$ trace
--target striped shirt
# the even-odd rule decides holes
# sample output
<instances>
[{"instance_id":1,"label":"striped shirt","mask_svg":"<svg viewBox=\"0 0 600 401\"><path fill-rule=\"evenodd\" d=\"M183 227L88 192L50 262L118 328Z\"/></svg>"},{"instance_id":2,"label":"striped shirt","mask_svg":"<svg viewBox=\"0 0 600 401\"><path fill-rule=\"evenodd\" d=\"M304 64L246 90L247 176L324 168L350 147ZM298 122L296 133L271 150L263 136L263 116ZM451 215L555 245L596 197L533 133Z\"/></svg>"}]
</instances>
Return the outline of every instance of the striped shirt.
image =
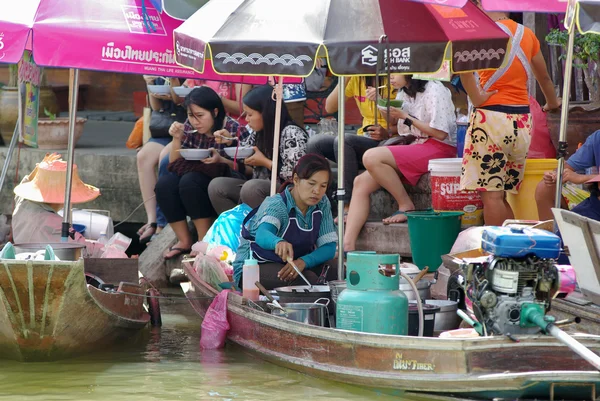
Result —
<instances>
[{"instance_id":1,"label":"striped shirt","mask_svg":"<svg viewBox=\"0 0 600 401\"><path fill-rule=\"evenodd\" d=\"M247 222L246 227L252 237L255 237L259 226L263 223L267 223L271 224L277 228L277 236L281 239L289 224L289 214L292 209L295 209L298 226L305 230L312 230L312 215L314 210L318 207L323 214L316 244L317 248L332 242L336 243L338 238L331 211L331 205L327 196L323 196L318 205L309 207L305 216L296 205L288 187L284 192L287 200L287 204L283 202L280 193L266 198L255 215ZM234 279L237 283L242 272L242 269L245 259L250 258L250 242L242 237L240 243L234 263ZM315 267L307 264L307 268ZM271 249L275 249L276 242Z\"/></svg>"}]
</instances>

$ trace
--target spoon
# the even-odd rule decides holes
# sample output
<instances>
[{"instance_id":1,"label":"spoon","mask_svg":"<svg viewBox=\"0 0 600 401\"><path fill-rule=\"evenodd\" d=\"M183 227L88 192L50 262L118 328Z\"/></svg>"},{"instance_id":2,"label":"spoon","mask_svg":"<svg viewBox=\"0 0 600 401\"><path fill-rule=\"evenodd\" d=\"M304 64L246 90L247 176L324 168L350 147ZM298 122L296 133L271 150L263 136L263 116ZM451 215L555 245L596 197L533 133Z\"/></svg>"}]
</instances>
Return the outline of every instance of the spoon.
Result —
<instances>
[{"instance_id":1,"label":"spoon","mask_svg":"<svg viewBox=\"0 0 600 401\"><path fill-rule=\"evenodd\" d=\"M306 282L309 287L309 291L313 289L313 286L306 278L301 272L295 264L292 259L288 257L287 260L287 261L294 269L302 279Z\"/></svg>"}]
</instances>

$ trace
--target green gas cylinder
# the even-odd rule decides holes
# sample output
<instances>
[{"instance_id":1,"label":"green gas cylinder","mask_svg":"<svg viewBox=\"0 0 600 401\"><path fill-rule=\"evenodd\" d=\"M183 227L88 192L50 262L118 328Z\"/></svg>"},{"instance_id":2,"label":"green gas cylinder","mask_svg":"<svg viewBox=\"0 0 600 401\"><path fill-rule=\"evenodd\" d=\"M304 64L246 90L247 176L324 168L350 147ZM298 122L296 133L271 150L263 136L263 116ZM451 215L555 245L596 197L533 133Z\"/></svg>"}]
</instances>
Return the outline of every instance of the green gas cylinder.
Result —
<instances>
[{"instance_id":1,"label":"green gas cylinder","mask_svg":"<svg viewBox=\"0 0 600 401\"><path fill-rule=\"evenodd\" d=\"M338 295L336 310L336 327L340 329L394 335L408 335L408 300L404 293L399 290L400 264L399 254L377 254L370 252L349 252L347 258L347 288Z\"/></svg>"}]
</instances>

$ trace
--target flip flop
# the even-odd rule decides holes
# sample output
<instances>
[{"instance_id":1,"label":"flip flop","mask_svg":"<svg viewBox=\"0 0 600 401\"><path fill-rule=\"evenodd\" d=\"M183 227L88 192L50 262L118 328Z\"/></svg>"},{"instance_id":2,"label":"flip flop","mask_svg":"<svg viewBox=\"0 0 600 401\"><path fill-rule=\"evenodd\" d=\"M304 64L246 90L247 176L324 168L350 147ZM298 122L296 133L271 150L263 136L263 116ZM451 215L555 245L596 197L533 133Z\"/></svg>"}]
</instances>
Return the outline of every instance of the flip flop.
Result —
<instances>
[{"instance_id":1,"label":"flip flop","mask_svg":"<svg viewBox=\"0 0 600 401\"><path fill-rule=\"evenodd\" d=\"M162 257L166 260L170 260L175 258L181 255L191 252L191 248L183 248L175 247L171 246L173 247L169 247L169 252L173 251L177 251L176 253L170 256L164 256Z\"/></svg>"},{"instance_id":2,"label":"flip flop","mask_svg":"<svg viewBox=\"0 0 600 401\"><path fill-rule=\"evenodd\" d=\"M407 212L398 210L399 211L394 212L392 215L385 219L393 218L392 217L400 215L406 215L406 213ZM382 221L384 225L398 224L402 224L407 222L406 221L400 222L390 222Z\"/></svg>"}]
</instances>

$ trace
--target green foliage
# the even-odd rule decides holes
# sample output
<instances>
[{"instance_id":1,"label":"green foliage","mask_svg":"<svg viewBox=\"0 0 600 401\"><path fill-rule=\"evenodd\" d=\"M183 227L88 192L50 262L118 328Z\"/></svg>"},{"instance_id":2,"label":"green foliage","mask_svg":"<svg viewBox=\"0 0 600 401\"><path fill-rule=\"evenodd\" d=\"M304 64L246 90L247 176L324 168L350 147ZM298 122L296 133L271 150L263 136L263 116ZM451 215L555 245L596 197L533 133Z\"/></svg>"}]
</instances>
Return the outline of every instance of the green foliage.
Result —
<instances>
[{"instance_id":1,"label":"green foliage","mask_svg":"<svg viewBox=\"0 0 600 401\"><path fill-rule=\"evenodd\" d=\"M44 108L44 113L50 120L54 120L56 119L56 115L55 114L50 112L47 108Z\"/></svg>"},{"instance_id":2,"label":"green foliage","mask_svg":"<svg viewBox=\"0 0 600 401\"><path fill-rule=\"evenodd\" d=\"M600 53L600 35L589 34L587 35L583 35L576 33L574 41L574 59L581 61L573 66L580 68L587 68L588 61L598 61ZM566 49L568 41L568 32L564 30L552 29L546 37L547 44L558 46ZM561 55L561 59L565 59L566 52Z\"/></svg>"}]
</instances>

